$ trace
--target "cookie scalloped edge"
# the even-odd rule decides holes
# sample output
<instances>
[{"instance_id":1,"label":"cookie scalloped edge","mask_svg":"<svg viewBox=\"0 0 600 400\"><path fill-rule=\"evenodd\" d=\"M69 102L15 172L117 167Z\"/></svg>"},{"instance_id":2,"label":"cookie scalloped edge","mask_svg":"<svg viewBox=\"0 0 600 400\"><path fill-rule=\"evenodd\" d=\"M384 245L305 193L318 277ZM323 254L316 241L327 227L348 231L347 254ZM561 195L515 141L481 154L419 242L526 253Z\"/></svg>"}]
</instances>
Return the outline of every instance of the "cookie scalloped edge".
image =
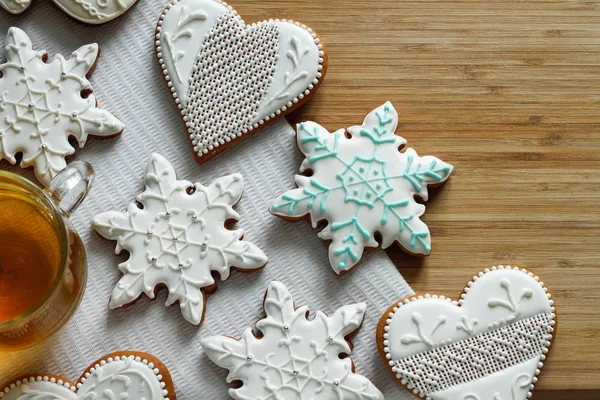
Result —
<instances>
[{"instance_id":1,"label":"cookie scalloped edge","mask_svg":"<svg viewBox=\"0 0 600 400\"><path fill-rule=\"evenodd\" d=\"M556 311L554 306L554 302L548 289L538 276L523 268L499 265L485 269L472 277L461 293L458 300L453 300L447 296L431 294L420 295L416 294L402 299L384 313L380 320L378 328L377 337L378 343L382 343L383 347L379 347L379 352L383 359L388 360L387 364L388 368L398 382L404 387L416 395L427 400L431 400L430 396L424 397L405 380L396 374L392 369L394 362L392 361L388 345L388 334L389 328L392 318L399 308L406 304L420 300L429 298L445 300L453 305L460 307L464 302L464 300L471 287L480 277L497 270L512 270L520 272L534 279L542 288L546 294L548 299L551 311L551 326L554 332L556 329ZM528 391L527 398L532 397L532 392L537 381L547 355L552 345L553 338L544 343L544 349ZM383 327L382 334L378 331ZM445 340L441 345L448 344Z\"/></svg>"},{"instance_id":2,"label":"cookie scalloped edge","mask_svg":"<svg viewBox=\"0 0 600 400\"><path fill-rule=\"evenodd\" d=\"M161 371L153 362L136 354L147 355L142 353L128 352L123 353L114 353L107 355L96 361L90 366L86 370L75 384L67 379L61 378L57 375L51 374L32 374L28 377L21 378L12 382L4 388L0 389L0 400L12 390L24 384L31 382L50 382L66 388L75 393L82 385L85 381L97 368L116 361L120 361L124 359L131 359L148 367L153 373L161 387L164 400L169 400L166 382L163 379L163 374L167 370Z\"/></svg>"},{"instance_id":3,"label":"cookie scalloped edge","mask_svg":"<svg viewBox=\"0 0 600 400\"><path fill-rule=\"evenodd\" d=\"M0 392L0 399L4 398L6 394L20 386L32 382L49 382L66 388L73 392L76 392L77 388L75 384L68 380L67 379L59 378L55 375L51 374L47 374L41 375L32 374L31 376L18 379L12 382L8 385L2 389L2 392Z\"/></svg>"},{"instance_id":4,"label":"cookie scalloped edge","mask_svg":"<svg viewBox=\"0 0 600 400\"><path fill-rule=\"evenodd\" d=\"M316 78L299 95L276 111L255 123L249 130L245 128L237 134L237 138L233 139L229 137L224 138L225 144L216 143L212 150L206 149L202 152L195 146L192 147L195 155L198 160L206 161L211 158L218 152L217 148L226 146L246 135L253 133L260 128L266 123L293 110L295 104L309 96L319 86L326 71L326 66L324 65L326 58L324 47L317 33L305 25L291 19L270 19L257 22L247 25L234 8L222 0L211 0L224 6L235 15L236 19L247 28L256 26L265 23L279 22L290 23L307 31L311 36L318 50L319 62ZM155 32L155 49L160 67L167 85L184 121L190 142L194 139L194 135L189 132L190 125L185 108L180 104L179 95L175 89L163 58L162 51L162 47L160 37L162 24L167 12L182 0L172 0L164 9L161 14Z\"/></svg>"}]
</instances>

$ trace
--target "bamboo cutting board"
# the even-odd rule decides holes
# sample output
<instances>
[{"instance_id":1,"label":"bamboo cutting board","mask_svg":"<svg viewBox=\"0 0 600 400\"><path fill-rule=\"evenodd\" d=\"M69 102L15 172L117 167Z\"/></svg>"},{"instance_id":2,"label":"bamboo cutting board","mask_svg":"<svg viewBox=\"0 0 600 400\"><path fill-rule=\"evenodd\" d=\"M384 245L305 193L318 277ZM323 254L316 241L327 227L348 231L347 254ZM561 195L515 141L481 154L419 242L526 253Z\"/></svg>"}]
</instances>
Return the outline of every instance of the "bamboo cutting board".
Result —
<instances>
[{"instance_id":1,"label":"bamboo cutting board","mask_svg":"<svg viewBox=\"0 0 600 400\"><path fill-rule=\"evenodd\" d=\"M417 292L433 292L456 297L470 277L484 268L499 264L526 267L543 278L556 300L559 330L555 342L534 394L536 399L600 399L600 291L600 82L600 3L591 1L445 0L297 0L235 0L234 5L248 23L266 18L294 18L318 30L328 47L330 63L327 79L317 95L305 107L288 118L293 123L308 119L317 121L331 131L361 123L367 112L390 99L400 114L399 133L421 154L433 154L456 166L450 181L431 195L424 221L430 226L433 240L433 253L425 259L415 258L393 248L389 253L408 282Z\"/></svg>"}]
</instances>

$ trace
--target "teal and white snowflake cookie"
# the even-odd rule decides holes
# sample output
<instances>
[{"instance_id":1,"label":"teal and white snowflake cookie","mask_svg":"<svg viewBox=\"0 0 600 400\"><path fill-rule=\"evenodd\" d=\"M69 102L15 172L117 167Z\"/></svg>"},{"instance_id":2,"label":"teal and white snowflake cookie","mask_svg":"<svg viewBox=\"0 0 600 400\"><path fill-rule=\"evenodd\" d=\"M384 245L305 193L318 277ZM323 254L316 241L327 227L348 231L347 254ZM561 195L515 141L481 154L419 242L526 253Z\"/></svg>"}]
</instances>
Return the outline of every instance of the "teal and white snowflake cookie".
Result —
<instances>
[{"instance_id":1,"label":"teal and white snowflake cookie","mask_svg":"<svg viewBox=\"0 0 600 400\"><path fill-rule=\"evenodd\" d=\"M347 271L359 262L365 247L377 248L376 232L381 235L381 244L384 249L397 242L411 254L428 255L431 249L430 229L419 219L425 210L425 206L415 201L415 195L426 201L428 197L428 185L439 185L447 179L453 170L452 166L432 156L419 157L412 147L401 153L398 149L406 144L406 140L395 134L399 116L391 103L387 103L367 115L362 125L348 128L349 137L342 128L332 134L315 122L300 123L297 128L297 141L299 149L306 155L299 172L312 171L312 176L297 175L295 180L298 187L283 194L271 206L271 213L287 219L298 219L309 216L314 228L320 220L327 220L329 224L318 236L325 240L330 240L329 256L332 267L337 274Z\"/></svg>"}]
</instances>

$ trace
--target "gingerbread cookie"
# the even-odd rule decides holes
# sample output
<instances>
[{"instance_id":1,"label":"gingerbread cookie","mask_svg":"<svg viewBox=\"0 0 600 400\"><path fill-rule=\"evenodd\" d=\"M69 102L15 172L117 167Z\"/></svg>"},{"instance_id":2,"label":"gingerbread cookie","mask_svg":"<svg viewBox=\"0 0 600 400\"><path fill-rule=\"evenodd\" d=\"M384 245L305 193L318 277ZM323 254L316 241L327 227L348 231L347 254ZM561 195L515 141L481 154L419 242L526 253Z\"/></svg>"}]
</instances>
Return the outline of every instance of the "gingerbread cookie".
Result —
<instances>
[{"instance_id":1,"label":"gingerbread cookie","mask_svg":"<svg viewBox=\"0 0 600 400\"><path fill-rule=\"evenodd\" d=\"M288 113L306 102L320 84L327 68L326 52L317 34L309 28L296 22L283 20L272 20L246 25L231 7L219 0L175 0L166 7L160 18L156 32L156 48L157 56L167 84L183 117L197 160L205 161L234 142L253 133L259 128Z\"/></svg>"},{"instance_id":2,"label":"gingerbread cookie","mask_svg":"<svg viewBox=\"0 0 600 400\"><path fill-rule=\"evenodd\" d=\"M421 398L435 400L468 400L503 399L522 400L529 398L543 366L555 331L555 312L554 303L547 289L538 277L523 269L499 266L479 273L467 285L457 301L437 295L413 296L402 300L388 310L381 318L377 333L378 346L381 356L401 385Z\"/></svg>"},{"instance_id":3,"label":"gingerbread cookie","mask_svg":"<svg viewBox=\"0 0 600 400\"><path fill-rule=\"evenodd\" d=\"M263 252L250 242L242 241L243 233L242 229L230 230L225 225L227 221L237 221L240 217L231 207L240 200L243 188L243 178L239 173L217 179L208 187L195 183L177 180L173 167L166 159L157 154L153 154L146 170L146 190L135 198L144 208L132 203L126 212L106 212L93 218L93 228L105 238L117 241L116 254L126 249L130 254L130 258L118 267L124 275L113 290L110 302L112 310L134 302L143 292L153 300L157 285L164 284L169 290L166 306L179 302L182 314L188 322L199 326L203 320L205 308L205 292L214 289L215 283L211 273L216 271L222 280L228 279L231 268L250 271L262 268L268 260Z\"/></svg>"},{"instance_id":4,"label":"gingerbread cookie","mask_svg":"<svg viewBox=\"0 0 600 400\"><path fill-rule=\"evenodd\" d=\"M254 336L251 328L246 328L240 341L224 336L215 336L203 340L202 345L209 358L221 367L229 369L228 382L238 381L243 383L241 387L229 390L229 395L235 399L257 400L271 398L275 399L320 400L382 400L384 395L365 377L354 373L353 363L349 357L340 358L341 354L349 355L353 349L346 338L359 329L364 318L366 307L364 303L345 306L338 310L330 318L319 310L311 320L307 319L309 311L306 306L295 309L291 295L283 283L273 282L269 285L264 301L266 317L255 324L262 334L260 338Z\"/></svg>"},{"instance_id":5,"label":"gingerbread cookie","mask_svg":"<svg viewBox=\"0 0 600 400\"><path fill-rule=\"evenodd\" d=\"M297 144L306 157L300 168L300 172L311 171L311 176L296 175L297 188L287 192L274 201L270 209L273 214L291 220L301 219L308 215L314 227L323 219L330 223L319 235L322 239L330 240L329 257L333 270L339 275L358 263L366 247L375 248L379 246L375 233L381 234L381 244L384 249L396 242L411 254L428 255L432 249L429 228L418 218L425 212L425 206L414 201L415 195L426 201L428 197L428 186L441 184L449 177L454 167L432 156L419 157L412 147L401 153L398 149L406 144L406 140L395 134L398 121L398 116L391 103L387 103L368 114L362 125L348 128L348 136L342 128L332 134L323 127L313 122L300 123L297 127Z\"/></svg>"},{"instance_id":6,"label":"gingerbread cookie","mask_svg":"<svg viewBox=\"0 0 600 400\"><path fill-rule=\"evenodd\" d=\"M5 159L15 165L17 161L16 154L22 153L21 168L33 166L37 179L46 186L66 165L65 157L72 155L76 151L69 142L70 137L76 138L80 148L84 146L89 135L93 136L112 137L122 132L124 126L112 114L97 107L97 102L92 93L92 86L87 79L94 69L99 52L98 44L89 44L77 49L68 60L58 53L52 62L47 63L47 54L43 51L35 51L29 38L22 30L13 27L8 30L5 55L8 61L0 66L0 160Z\"/></svg>"},{"instance_id":7,"label":"gingerbread cookie","mask_svg":"<svg viewBox=\"0 0 600 400\"><path fill-rule=\"evenodd\" d=\"M137 0L53 0L55 4L67 14L77 20L83 22L90 24L101 24L112 20L118 17L124 13L135 4ZM25 11L30 5L33 0L0 0L0 6L10 13L15 14L19 14Z\"/></svg>"},{"instance_id":8,"label":"gingerbread cookie","mask_svg":"<svg viewBox=\"0 0 600 400\"><path fill-rule=\"evenodd\" d=\"M107 355L93 363L85 371L76 383L62 377L46 373L40 374L31 374L8 383L0 387L0 400L32 400L36 399L55 400L122 399L175 400L176 396L170 374L166 367L157 359L151 355L139 352L120 352Z\"/></svg>"}]
</instances>

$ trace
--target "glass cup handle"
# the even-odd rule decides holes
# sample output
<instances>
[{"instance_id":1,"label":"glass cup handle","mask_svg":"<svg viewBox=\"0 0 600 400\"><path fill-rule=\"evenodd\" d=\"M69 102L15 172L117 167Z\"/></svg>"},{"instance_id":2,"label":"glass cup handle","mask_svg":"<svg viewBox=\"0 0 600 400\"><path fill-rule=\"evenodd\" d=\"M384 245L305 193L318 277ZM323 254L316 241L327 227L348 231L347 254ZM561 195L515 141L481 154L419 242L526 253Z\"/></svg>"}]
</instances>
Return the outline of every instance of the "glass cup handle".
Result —
<instances>
[{"instance_id":1,"label":"glass cup handle","mask_svg":"<svg viewBox=\"0 0 600 400\"><path fill-rule=\"evenodd\" d=\"M56 175L46 190L53 198L57 200L60 208L68 215L72 213L81 203L85 198L89 192L92 186L95 174L92 165L83 161L75 161L66 166L61 172Z\"/></svg>"}]
</instances>

